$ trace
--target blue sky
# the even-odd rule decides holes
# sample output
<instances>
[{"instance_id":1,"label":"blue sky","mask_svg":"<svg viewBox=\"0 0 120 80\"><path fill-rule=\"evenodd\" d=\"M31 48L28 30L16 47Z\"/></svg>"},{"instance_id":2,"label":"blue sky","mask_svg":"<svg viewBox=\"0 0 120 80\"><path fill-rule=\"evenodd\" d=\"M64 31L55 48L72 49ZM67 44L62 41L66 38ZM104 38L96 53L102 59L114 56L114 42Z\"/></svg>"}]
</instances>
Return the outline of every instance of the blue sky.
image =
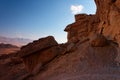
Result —
<instances>
[{"instance_id":1,"label":"blue sky","mask_svg":"<svg viewBox=\"0 0 120 80\"><path fill-rule=\"evenodd\" d=\"M73 23L74 21L74 14L79 13L81 13L94 14L96 10L96 6L95 5L94 0L0 0L0 34L1 36L12 37L27 38L32 39L36 39L50 35L53 35L55 38L59 43L64 42L65 42L67 38L67 34L68 33L64 32L64 28L69 24Z\"/></svg>"}]
</instances>

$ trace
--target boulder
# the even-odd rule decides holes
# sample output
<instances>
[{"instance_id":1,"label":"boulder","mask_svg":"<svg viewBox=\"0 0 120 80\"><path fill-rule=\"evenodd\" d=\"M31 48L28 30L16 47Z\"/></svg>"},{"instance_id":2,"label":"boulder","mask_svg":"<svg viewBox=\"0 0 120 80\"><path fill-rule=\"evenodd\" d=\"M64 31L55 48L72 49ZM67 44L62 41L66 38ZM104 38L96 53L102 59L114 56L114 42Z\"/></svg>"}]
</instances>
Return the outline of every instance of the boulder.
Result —
<instances>
[{"instance_id":1,"label":"boulder","mask_svg":"<svg viewBox=\"0 0 120 80\"><path fill-rule=\"evenodd\" d=\"M58 45L59 44L55 41L54 37L50 36L44 38L42 38L38 40L34 41L33 42L28 44L28 45L22 47L20 51L18 52L19 56L18 54L19 57L24 57L28 55L33 54L35 52L40 51L44 49L50 48L50 47Z\"/></svg>"},{"instance_id":2,"label":"boulder","mask_svg":"<svg viewBox=\"0 0 120 80\"><path fill-rule=\"evenodd\" d=\"M40 71L38 70L41 70L44 65L45 65L57 56L61 54L64 54L65 53L65 49L63 49L63 47L59 45L58 44L52 36L47 36L49 37L39 39L39 40L32 42L34 43L30 43L27 45L22 47L20 51L18 52L18 56L22 58L23 61L28 72L29 72L35 75L36 74Z\"/></svg>"}]
</instances>

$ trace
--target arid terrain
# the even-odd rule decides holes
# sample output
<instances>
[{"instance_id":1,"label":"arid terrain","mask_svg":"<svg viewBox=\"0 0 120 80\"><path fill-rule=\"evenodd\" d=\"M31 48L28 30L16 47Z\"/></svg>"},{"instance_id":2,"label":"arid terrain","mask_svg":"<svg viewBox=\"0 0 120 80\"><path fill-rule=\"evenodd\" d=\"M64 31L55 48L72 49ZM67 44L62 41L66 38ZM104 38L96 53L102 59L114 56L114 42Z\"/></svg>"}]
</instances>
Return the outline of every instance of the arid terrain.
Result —
<instances>
[{"instance_id":1,"label":"arid terrain","mask_svg":"<svg viewBox=\"0 0 120 80\"><path fill-rule=\"evenodd\" d=\"M67 36L68 41L66 43L60 44L57 43L53 36L48 36L32 42L26 45L21 47L16 53L13 53L5 55L1 55L0 58L0 80L120 80L120 0L94 0L96 4L97 7L96 14L79 14L75 15L75 22L66 26L65 31L68 33Z\"/></svg>"},{"instance_id":2,"label":"arid terrain","mask_svg":"<svg viewBox=\"0 0 120 80\"><path fill-rule=\"evenodd\" d=\"M21 49L19 48L21 47L18 47L14 45L8 44L0 43L0 55L5 54L13 53Z\"/></svg>"},{"instance_id":3,"label":"arid terrain","mask_svg":"<svg viewBox=\"0 0 120 80\"><path fill-rule=\"evenodd\" d=\"M19 47L20 47L29 43L30 42L34 41L33 40L21 38L12 38L0 36L0 43L9 44L15 45Z\"/></svg>"}]
</instances>

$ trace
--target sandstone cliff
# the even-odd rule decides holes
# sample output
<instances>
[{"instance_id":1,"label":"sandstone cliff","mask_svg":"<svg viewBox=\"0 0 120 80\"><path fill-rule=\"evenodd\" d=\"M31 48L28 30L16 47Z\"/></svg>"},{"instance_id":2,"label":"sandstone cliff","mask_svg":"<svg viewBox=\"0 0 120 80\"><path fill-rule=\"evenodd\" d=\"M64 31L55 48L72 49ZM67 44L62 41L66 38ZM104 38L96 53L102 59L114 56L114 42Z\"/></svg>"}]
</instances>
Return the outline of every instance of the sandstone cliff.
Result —
<instances>
[{"instance_id":1,"label":"sandstone cliff","mask_svg":"<svg viewBox=\"0 0 120 80\"><path fill-rule=\"evenodd\" d=\"M29 75L16 79L17 80L120 80L120 46L119 48L120 42L119 36L120 32L120 22L119 24L120 18L120 1L118 0L95 0L95 1L97 8L96 14L92 15L83 14L79 14L75 15L75 22L71 24L68 25L65 29L65 30L68 34L68 42L63 44L58 44L52 36L47 36L49 37L42 38L27 45L22 47L20 51L17 53L17 57L22 58L23 62L25 65L24 69L26 69L28 73L25 73Z\"/></svg>"},{"instance_id":2,"label":"sandstone cliff","mask_svg":"<svg viewBox=\"0 0 120 80\"><path fill-rule=\"evenodd\" d=\"M28 44L27 46L22 48L19 54L29 55L22 58L28 70L33 76L29 78L39 80L102 80L100 79L107 80L118 80L120 79L119 74L120 76L120 68L119 63L120 59L119 54L120 56L119 47L120 43L119 34L120 31L119 24L120 17L119 12L120 14L119 8L120 8L118 0L95 0L96 6L97 4L97 9L96 14L92 15L83 14L79 14L75 15L75 22L73 23L68 25L65 29L65 30L68 34L68 42L64 44L53 44L57 42L53 39L48 40L48 37L44 38L42 42L40 44L39 40L38 39L39 44L36 44L40 46L36 46L35 42L31 43L33 45L31 46ZM51 43L54 45L50 45L47 49L47 45L45 44L49 44ZM35 49L34 45L35 46L37 47ZM41 44L45 43L44 45ZM29 50L32 49L34 50Z\"/></svg>"}]
</instances>

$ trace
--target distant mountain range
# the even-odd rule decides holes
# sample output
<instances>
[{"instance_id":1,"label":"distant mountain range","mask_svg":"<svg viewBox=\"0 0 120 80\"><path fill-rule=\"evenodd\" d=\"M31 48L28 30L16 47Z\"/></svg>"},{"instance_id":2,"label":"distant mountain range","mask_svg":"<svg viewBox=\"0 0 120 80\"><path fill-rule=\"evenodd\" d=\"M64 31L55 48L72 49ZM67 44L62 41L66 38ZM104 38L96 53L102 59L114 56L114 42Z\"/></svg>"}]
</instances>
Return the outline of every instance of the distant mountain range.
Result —
<instances>
[{"instance_id":1,"label":"distant mountain range","mask_svg":"<svg viewBox=\"0 0 120 80\"><path fill-rule=\"evenodd\" d=\"M8 44L0 43L0 55L3 54L8 54L13 53L21 49L20 48L20 47L15 46L17 45Z\"/></svg>"},{"instance_id":2,"label":"distant mountain range","mask_svg":"<svg viewBox=\"0 0 120 80\"><path fill-rule=\"evenodd\" d=\"M18 48L16 45L8 44L0 43L0 48Z\"/></svg>"},{"instance_id":3,"label":"distant mountain range","mask_svg":"<svg viewBox=\"0 0 120 80\"><path fill-rule=\"evenodd\" d=\"M21 38L12 38L0 36L0 43L10 44L15 45L20 47L21 46L28 44L28 43L33 41L33 40Z\"/></svg>"}]
</instances>

